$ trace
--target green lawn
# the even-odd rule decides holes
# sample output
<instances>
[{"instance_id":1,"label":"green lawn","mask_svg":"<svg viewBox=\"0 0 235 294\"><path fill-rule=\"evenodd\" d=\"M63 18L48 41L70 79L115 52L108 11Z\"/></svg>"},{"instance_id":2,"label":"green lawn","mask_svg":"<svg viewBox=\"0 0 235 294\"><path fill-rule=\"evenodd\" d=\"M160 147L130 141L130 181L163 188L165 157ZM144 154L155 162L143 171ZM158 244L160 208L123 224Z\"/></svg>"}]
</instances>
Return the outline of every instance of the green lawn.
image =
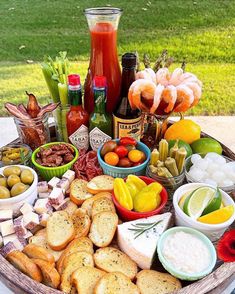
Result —
<instances>
[{"instance_id":1,"label":"green lawn","mask_svg":"<svg viewBox=\"0 0 235 294\"><path fill-rule=\"evenodd\" d=\"M77 1L68 0L64 1L36 0L0 0L0 38L1 42L0 51L0 115L6 114L3 108L4 102L9 101L13 102L25 101L25 90L33 92L39 99L41 103L49 99L47 89L40 70L40 62L45 54L55 55L59 50L67 50L69 58L73 61L73 71L79 72L84 80L89 54L89 40L88 27L82 10L87 7L100 6L108 5L120 7L124 10L120 23L119 30L118 50L120 57L124 52L138 50L141 56L145 52L149 53L153 61L165 47L179 64L185 57L188 63L187 69L197 74L204 84L204 91L203 98L199 105L190 112L196 114L226 115L235 113L235 4L235 0L162 0L142 1L138 0L120 1L87 1L83 0ZM27 60L33 60L34 64L27 64Z\"/></svg>"}]
</instances>

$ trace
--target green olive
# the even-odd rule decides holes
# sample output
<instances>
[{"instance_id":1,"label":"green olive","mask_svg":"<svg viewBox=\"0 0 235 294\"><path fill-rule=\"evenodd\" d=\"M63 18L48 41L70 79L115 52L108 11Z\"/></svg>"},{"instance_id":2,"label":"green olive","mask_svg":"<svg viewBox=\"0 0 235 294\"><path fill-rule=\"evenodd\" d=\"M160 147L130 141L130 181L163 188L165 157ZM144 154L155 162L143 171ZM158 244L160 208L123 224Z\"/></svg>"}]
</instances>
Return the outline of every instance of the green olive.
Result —
<instances>
[{"instance_id":1,"label":"green olive","mask_svg":"<svg viewBox=\"0 0 235 294\"><path fill-rule=\"evenodd\" d=\"M21 169L17 166L10 166L12 167L8 167L4 169L3 173L5 177L7 177L13 174L17 175L18 176L20 175L21 171Z\"/></svg>"},{"instance_id":2,"label":"green olive","mask_svg":"<svg viewBox=\"0 0 235 294\"><path fill-rule=\"evenodd\" d=\"M20 182L21 182L20 177L14 174L11 174L7 179L7 183L10 188L11 188L16 184Z\"/></svg>"},{"instance_id":3,"label":"green olive","mask_svg":"<svg viewBox=\"0 0 235 294\"><path fill-rule=\"evenodd\" d=\"M0 186L0 199L3 199L10 198L10 192L6 187L2 186Z\"/></svg>"},{"instance_id":4,"label":"green olive","mask_svg":"<svg viewBox=\"0 0 235 294\"><path fill-rule=\"evenodd\" d=\"M17 183L12 187L11 192L11 196L13 197L23 193L24 192L29 188L29 186L24 184L20 182L18 183Z\"/></svg>"},{"instance_id":5,"label":"green olive","mask_svg":"<svg viewBox=\"0 0 235 294\"><path fill-rule=\"evenodd\" d=\"M21 176L21 182L25 184L30 184L28 185L32 184L33 180L34 180L34 176L32 172L30 170L26 169L22 171Z\"/></svg>"},{"instance_id":6,"label":"green olive","mask_svg":"<svg viewBox=\"0 0 235 294\"><path fill-rule=\"evenodd\" d=\"M2 177L1 179L0 177L0 186L7 187L7 178Z\"/></svg>"}]
</instances>

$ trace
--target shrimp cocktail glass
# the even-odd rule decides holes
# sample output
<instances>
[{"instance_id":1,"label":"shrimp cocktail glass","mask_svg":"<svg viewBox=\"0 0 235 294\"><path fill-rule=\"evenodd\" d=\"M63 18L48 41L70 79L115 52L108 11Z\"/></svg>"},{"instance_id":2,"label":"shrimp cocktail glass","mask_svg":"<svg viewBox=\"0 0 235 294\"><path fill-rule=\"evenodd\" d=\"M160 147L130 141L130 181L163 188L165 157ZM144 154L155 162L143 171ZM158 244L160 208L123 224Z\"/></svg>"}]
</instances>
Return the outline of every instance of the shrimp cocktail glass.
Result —
<instances>
[{"instance_id":1,"label":"shrimp cocktail glass","mask_svg":"<svg viewBox=\"0 0 235 294\"><path fill-rule=\"evenodd\" d=\"M90 62L85 84L84 105L89 114L94 110L94 101L92 83L94 76L105 76L107 80L107 96L106 111L111 114L115 108L118 101L121 81L121 74L120 65L118 60L117 47L117 31L120 17L122 13L122 10L118 8L106 7L102 7L98 8L89 8L84 11L88 24L90 32L91 44Z\"/></svg>"}]
</instances>

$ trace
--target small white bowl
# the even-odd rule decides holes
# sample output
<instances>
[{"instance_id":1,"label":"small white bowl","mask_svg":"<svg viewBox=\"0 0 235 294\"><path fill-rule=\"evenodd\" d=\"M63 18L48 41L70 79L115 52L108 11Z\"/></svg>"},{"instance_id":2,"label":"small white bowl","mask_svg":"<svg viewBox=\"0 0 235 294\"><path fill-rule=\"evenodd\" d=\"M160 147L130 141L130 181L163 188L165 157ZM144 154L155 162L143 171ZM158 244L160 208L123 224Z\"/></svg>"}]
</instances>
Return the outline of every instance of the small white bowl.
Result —
<instances>
[{"instance_id":1,"label":"small white bowl","mask_svg":"<svg viewBox=\"0 0 235 294\"><path fill-rule=\"evenodd\" d=\"M26 166L20 165L15 165L21 168L22 170L27 169L28 169L33 173L34 179L34 180L30 187L24 192L17 196L5 199L0 199L0 210L8 209L12 209L14 213L14 214L18 214L20 208L24 202L29 202L27 203L33 204L35 200L37 197L37 192L38 176L36 172L31 168ZM7 166L0 168L0 174L2 174L4 169L8 167L13 167L11 166Z\"/></svg>"},{"instance_id":2,"label":"small white bowl","mask_svg":"<svg viewBox=\"0 0 235 294\"><path fill-rule=\"evenodd\" d=\"M173 204L175 212L175 220L177 226L184 226L193 228L198 230L203 233L212 241L217 241L223 234L228 227L234 222L235 218L235 211L229 220L223 223L219 224L207 224L199 222L191 218L182 211L178 204L181 197L188 192L192 191L198 188L203 186L207 186L213 188L213 186L207 184L199 183L190 183L182 186L176 190L173 196ZM222 200L225 206L233 205L235 209L235 204L233 200L227 193L220 189L222 196Z\"/></svg>"}]
</instances>

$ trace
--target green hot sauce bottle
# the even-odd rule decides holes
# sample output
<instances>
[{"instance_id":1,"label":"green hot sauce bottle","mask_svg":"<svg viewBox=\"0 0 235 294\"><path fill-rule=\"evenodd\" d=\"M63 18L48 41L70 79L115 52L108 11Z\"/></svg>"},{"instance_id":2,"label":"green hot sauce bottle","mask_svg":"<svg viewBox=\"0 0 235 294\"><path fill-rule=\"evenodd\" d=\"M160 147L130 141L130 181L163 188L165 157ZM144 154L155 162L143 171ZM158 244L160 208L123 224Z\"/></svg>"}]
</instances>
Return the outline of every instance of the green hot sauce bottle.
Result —
<instances>
[{"instance_id":1,"label":"green hot sauce bottle","mask_svg":"<svg viewBox=\"0 0 235 294\"><path fill-rule=\"evenodd\" d=\"M95 105L94 111L91 113L89 123L89 135L90 145L93 150L97 151L100 146L107 141L112 140L112 120L111 116L106 112L105 107L107 98L106 95L106 86L107 84L106 77L102 76L95 76L93 80L94 103Z\"/></svg>"}]
</instances>

